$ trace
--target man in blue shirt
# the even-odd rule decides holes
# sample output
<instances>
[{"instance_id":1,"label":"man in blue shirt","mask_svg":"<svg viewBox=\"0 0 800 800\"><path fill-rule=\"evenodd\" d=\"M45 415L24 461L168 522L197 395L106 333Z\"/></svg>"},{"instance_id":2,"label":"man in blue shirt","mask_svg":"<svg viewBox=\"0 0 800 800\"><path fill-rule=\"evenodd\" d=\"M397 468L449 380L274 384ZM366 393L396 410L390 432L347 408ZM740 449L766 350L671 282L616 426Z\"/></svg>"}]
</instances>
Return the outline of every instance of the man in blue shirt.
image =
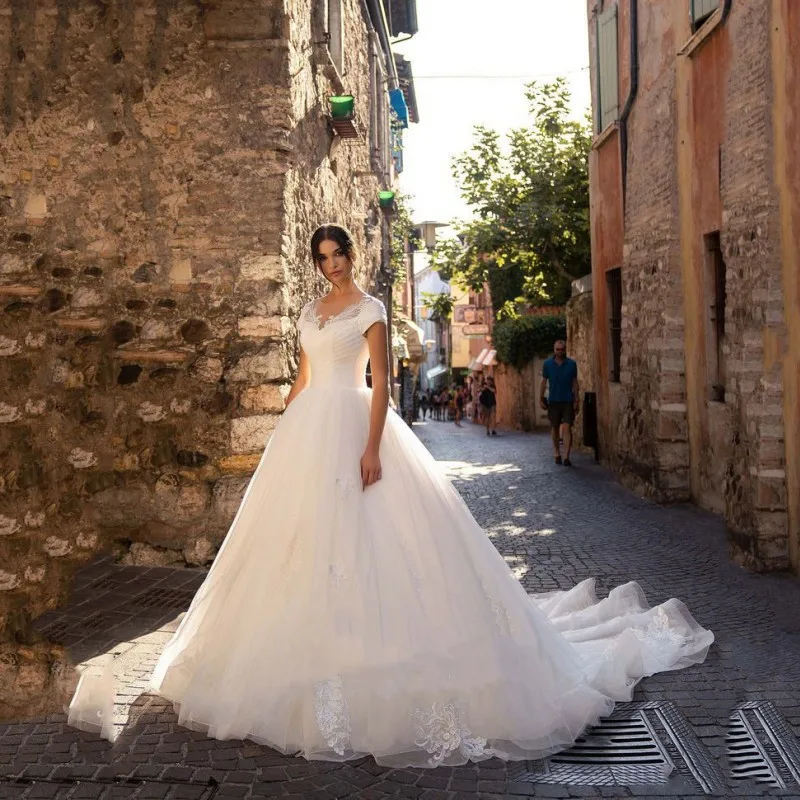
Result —
<instances>
[{"instance_id":1,"label":"man in blue shirt","mask_svg":"<svg viewBox=\"0 0 800 800\"><path fill-rule=\"evenodd\" d=\"M578 371L576 362L566 356L566 341L560 340L554 343L554 356L546 360L543 366L540 403L547 412L550 421L555 463L571 466L570 455L572 434L571 428L579 407ZM565 454L562 462L560 442L564 444ZM544 394L549 385L549 391L547 399Z\"/></svg>"}]
</instances>

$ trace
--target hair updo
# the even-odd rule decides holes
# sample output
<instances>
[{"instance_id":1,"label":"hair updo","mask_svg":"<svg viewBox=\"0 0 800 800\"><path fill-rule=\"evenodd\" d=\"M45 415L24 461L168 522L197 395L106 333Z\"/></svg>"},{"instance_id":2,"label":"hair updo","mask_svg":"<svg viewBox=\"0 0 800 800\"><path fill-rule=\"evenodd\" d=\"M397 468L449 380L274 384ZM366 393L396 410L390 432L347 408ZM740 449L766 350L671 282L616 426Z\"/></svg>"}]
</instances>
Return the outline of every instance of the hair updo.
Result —
<instances>
[{"instance_id":1,"label":"hair updo","mask_svg":"<svg viewBox=\"0 0 800 800\"><path fill-rule=\"evenodd\" d=\"M347 229L342 226L334 224L324 224L316 229L312 236L310 245L313 260L316 265L320 255L320 246L322 242L327 240L335 242L350 261L355 262L357 254L352 234Z\"/></svg>"}]
</instances>

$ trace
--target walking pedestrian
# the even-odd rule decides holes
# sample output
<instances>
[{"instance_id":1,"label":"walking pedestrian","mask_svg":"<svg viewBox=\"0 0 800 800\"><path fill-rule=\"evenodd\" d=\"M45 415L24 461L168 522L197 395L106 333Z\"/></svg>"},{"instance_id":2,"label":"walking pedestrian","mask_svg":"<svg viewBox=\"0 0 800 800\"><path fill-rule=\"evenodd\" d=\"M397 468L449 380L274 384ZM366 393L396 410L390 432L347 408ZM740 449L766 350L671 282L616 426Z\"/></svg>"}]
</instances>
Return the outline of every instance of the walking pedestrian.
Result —
<instances>
[{"instance_id":1,"label":"walking pedestrian","mask_svg":"<svg viewBox=\"0 0 800 800\"><path fill-rule=\"evenodd\" d=\"M465 398L464 390L460 387L456 390L455 397L455 425L461 428L461 421L463 417Z\"/></svg>"},{"instance_id":2,"label":"walking pedestrian","mask_svg":"<svg viewBox=\"0 0 800 800\"><path fill-rule=\"evenodd\" d=\"M424 422L426 418L426 414L428 410L429 404L430 390L421 393L420 402L420 409L422 413L422 421Z\"/></svg>"},{"instance_id":3,"label":"walking pedestrian","mask_svg":"<svg viewBox=\"0 0 800 800\"><path fill-rule=\"evenodd\" d=\"M554 355L546 360L543 366L540 399L541 407L547 411L550 423L554 457L555 463L571 467L570 455L572 440L572 425L579 408L579 399L578 370L576 362L566 356L566 341L559 340L554 343ZM560 442L564 447L564 456L562 460Z\"/></svg>"},{"instance_id":4,"label":"walking pedestrian","mask_svg":"<svg viewBox=\"0 0 800 800\"><path fill-rule=\"evenodd\" d=\"M486 429L486 435L497 435L496 426L496 390L493 378L488 376L479 396L483 419Z\"/></svg>"}]
</instances>

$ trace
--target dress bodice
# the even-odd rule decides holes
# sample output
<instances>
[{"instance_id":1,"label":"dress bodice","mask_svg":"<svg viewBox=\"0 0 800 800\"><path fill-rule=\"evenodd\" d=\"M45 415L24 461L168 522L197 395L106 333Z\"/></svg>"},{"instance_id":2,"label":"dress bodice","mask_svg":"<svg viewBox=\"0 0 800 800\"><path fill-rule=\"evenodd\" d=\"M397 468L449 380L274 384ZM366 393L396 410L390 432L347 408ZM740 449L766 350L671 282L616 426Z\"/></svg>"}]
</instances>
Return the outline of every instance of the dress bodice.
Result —
<instances>
[{"instance_id":1,"label":"dress bodice","mask_svg":"<svg viewBox=\"0 0 800 800\"><path fill-rule=\"evenodd\" d=\"M386 322L387 317L384 305L380 300L367 295L355 303L348 306L338 313L323 319L318 310L318 300L313 300L304 306L299 317L298 326L301 344L309 360L311 368L311 387L349 388L366 388L365 372L369 356L368 344L364 335L371 325L377 322Z\"/></svg>"}]
</instances>

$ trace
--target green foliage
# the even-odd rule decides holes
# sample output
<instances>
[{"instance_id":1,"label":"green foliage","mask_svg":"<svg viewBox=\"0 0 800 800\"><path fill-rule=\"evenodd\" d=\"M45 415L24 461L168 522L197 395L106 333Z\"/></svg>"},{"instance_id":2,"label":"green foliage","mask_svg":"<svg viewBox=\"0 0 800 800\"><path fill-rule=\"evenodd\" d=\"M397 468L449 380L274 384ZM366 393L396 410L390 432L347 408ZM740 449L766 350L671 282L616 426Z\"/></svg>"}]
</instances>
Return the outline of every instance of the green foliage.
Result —
<instances>
[{"instance_id":1,"label":"green foliage","mask_svg":"<svg viewBox=\"0 0 800 800\"><path fill-rule=\"evenodd\" d=\"M421 297L423 306L431 311L431 319L441 322L445 322L450 319L453 311L454 303L454 299L448 292L437 293L423 292Z\"/></svg>"},{"instance_id":2,"label":"green foliage","mask_svg":"<svg viewBox=\"0 0 800 800\"><path fill-rule=\"evenodd\" d=\"M412 211L409 204L410 199L408 195L398 193L395 197L396 210L392 217L390 240L390 261L393 285L403 284L406 280L407 260L407 253L409 248L416 249L419 240L414 233L414 226L412 222Z\"/></svg>"},{"instance_id":3,"label":"green foliage","mask_svg":"<svg viewBox=\"0 0 800 800\"><path fill-rule=\"evenodd\" d=\"M564 316L527 315L500 319L495 324L493 331L493 340L499 361L521 369L536 356L546 356L552 353L554 342L560 339L566 339L566 320Z\"/></svg>"},{"instance_id":4,"label":"green foliage","mask_svg":"<svg viewBox=\"0 0 800 800\"><path fill-rule=\"evenodd\" d=\"M433 264L444 279L455 279L476 291L489 282L495 311L519 304L560 304L568 299L571 281L590 272L588 158L591 142L590 120L576 121L568 118L569 93L563 78L548 84L529 83L525 93L530 105L531 125L508 133L508 148L503 148L500 133L482 126L476 126L473 147L454 160L454 174L463 197L474 213L473 219L457 226L461 239L441 241L433 255Z\"/></svg>"}]
</instances>

